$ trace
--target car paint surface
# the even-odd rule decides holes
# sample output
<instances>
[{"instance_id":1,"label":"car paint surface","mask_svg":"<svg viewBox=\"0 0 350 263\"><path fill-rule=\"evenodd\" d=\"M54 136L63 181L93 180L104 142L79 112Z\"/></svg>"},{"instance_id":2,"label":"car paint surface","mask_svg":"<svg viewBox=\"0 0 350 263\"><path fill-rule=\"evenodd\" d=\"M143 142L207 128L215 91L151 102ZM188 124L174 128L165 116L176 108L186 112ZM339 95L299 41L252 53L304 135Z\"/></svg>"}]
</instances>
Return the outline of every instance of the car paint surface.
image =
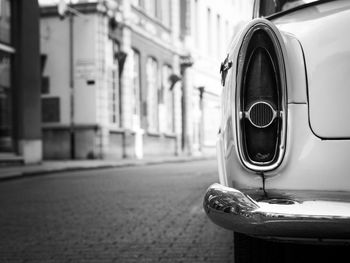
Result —
<instances>
[{"instance_id":1,"label":"car paint surface","mask_svg":"<svg viewBox=\"0 0 350 263\"><path fill-rule=\"evenodd\" d=\"M204 199L204 208L208 216L217 224L228 229L254 236L299 240L310 237L315 243L327 239L342 239L350 241L350 232L346 230L350 223L350 176L348 167L350 146L350 122L346 121L350 112L350 108L347 103L350 93L350 37L345 34L350 23L350 1L332 1L281 15L272 16L269 22L265 19L256 19L241 25L230 46L228 59L233 62L227 75L222 97L222 115L220 131L217 142L220 185L212 185L208 190ZM279 40L286 69L287 91L287 126L286 149L282 163L276 169L265 172L251 170L241 161L236 140L236 130L237 114L235 105L236 93L237 64L241 62L238 55L246 33L258 23L265 23L272 28Z\"/></svg>"},{"instance_id":2,"label":"car paint surface","mask_svg":"<svg viewBox=\"0 0 350 263\"><path fill-rule=\"evenodd\" d=\"M349 29L350 21L350 1L335 1L306 8L302 10L281 17L273 21L282 32L287 32L295 36L301 44L305 58L308 81L308 89L310 124L312 130L317 136L325 139L340 138L350 138L350 123L346 121L349 115L350 109L348 102L350 95L349 77L350 75L350 35L346 33Z\"/></svg>"},{"instance_id":3,"label":"car paint surface","mask_svg":"<svg viewBox=\"0 0 350 263\"><path fill-rule=\"evenodd\" d=\"M317 89L309 94L309 102L307 96L307 84L320 74L305 75L313 70L304 70L309 67L305 50L297 36L297 26L292 26L295 20L302 20L297 12L272 21L271 26L275 28L277 24L284 53L286 66L288 101L288 120L286 152L284 159L280 167L273 171L264 174L266 190L273 189L291 189L343 191L350 190L349 172L346 168L346 164L350 160L347 153L350 149L350 140L321 140L311 129L309 116L311 96L316 96L316 100L329 99L330 94L316 94ZM234 62L232 68L227 76L226 86L222 97L223 113L221 132L218 141L219 158L224 158L218 161L225 167L220 168L220 182L224 185L232 186L241 189L258 189L263 187L263 180L260 174L244 168L239 158L235 141L235 108L232 102L235 101L235 88L236 66ZM231 49L228 56L232 61L236 61L238 52L245 32L259 20L255 19L241 28L240 32L231 44ZM318 118L326 123L331 116L323 114L324 110L316 115L322 115ZM350 5L344 3L342 14L350 18L350 15L345 7ZM312 29L301 29L308 33L308 38L312 40ZM346 121L342 126L344 131L350 126ZM345 112L349 112L346 105L339 105ZM323 45L328 46L324 36ZM321 89L330 89L325 84ZM335 130L340 126L328 128ZM322 15L314 19L323 19ZM349 92L350 97L350 88L343 92ZM335 71L332 67L327 71ZM349 78L350 74L345 75ZM333 75L326 75L332 77Z\"/></svg>"}]
</instances>

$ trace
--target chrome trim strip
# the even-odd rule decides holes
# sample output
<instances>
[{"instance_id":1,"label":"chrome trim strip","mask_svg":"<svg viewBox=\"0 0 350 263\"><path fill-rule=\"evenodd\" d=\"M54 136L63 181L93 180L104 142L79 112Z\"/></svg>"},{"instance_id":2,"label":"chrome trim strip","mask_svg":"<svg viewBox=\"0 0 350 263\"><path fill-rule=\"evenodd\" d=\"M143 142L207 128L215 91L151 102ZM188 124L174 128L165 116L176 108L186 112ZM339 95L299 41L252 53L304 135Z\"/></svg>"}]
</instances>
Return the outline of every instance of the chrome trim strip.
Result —
<instances>
[{"instance_id":1,"label":"chrome trim strip","mask_svg":"<svg viewBox=\"0 0 350 263\"><path fill-rule=\"evenodd\" d=\"M251 27L245 35L240 48L237 66L235 104L236 102L236 127L237 147L240 159L243 165L250 170L262 172L270 171L276 169L281 163L285 154L287 131L287 86L286 71L283 52L281 46L282 42L277 35L279 32L277 28L270 22L265 19L259 19L259 22ZM249 41L257 30L264 30L269 36L273 43L277 58L280 75L281 87L281 108L280 115L282 122L280 142L278 146L278 154L277 158L274 162L260 163L252 162L244 151L244 147L242 137L241 118L244 117L244 112L242 115L242 108L240 99L243 79L244 59L248 47Z\"/></svg>"},{"instance_id":2,"label":"chrome trim strip","mask_svg":"<svg viewBox=\"0 0 350 263\"><path fill-rule=\"evenodd\" d=\"M15 49L13 47L0 43L0 50L3 51L10 53L15 53Z\"/></svg>"},{"instance_id":3,"label":"chrome trim strip","mask_svg":"<svg viewBox=\"0 0 350 263\"><path fill-rule=\"evenodd\" d=\"M208 189L205 195L203 206L206 213L211 220L216 224L227 229L253 236L268 237L305 238L346 239L350 239L350 200L342 201L332 199L324 200L312 198L308 199L304 197L299 200L291 200L265 197L262 201L257 201L238 190L217 184L213 184Z\"/></svg>"},{"instance_id":4,"label":"chrome trim strip","mask_svg":"<svg viewBox=\"0 0 350 263\"><path fill-rule=\"evenodd\" d=\"M253 16L252 14L253 19L256 18L260 17L259 16L260 5L260 1L259 0L255 0L254 2L253 11Z\"/></svg>"}]
</instances>

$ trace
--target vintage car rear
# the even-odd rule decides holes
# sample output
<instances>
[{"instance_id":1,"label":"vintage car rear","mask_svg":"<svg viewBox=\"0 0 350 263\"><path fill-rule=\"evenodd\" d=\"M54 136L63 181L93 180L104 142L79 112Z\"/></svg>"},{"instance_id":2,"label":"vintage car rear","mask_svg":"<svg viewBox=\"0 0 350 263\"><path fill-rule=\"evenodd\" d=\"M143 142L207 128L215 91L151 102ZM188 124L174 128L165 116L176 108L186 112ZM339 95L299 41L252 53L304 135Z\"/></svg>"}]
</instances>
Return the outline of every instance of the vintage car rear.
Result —
<instances>
[{"instance_id":1,"label":"vintage car rear","mask_svg":"<svg viewBox=\"0 0 350 263\"><path fill-rule=\"evenodd\" d=\"M204 197L204 209L211 220L220 226L235 231L237 240L244 236L301 242L329 242L350 240L350 174L348 169L350 162L350 103L350 38L348 33L350 24L350 1L317 1L263 18L254 19L243 26L235 36L226 59L221 68L223 84L221 125L217 143L217 149L220 183L210 186Z\"/></svg>"}]
</instances>

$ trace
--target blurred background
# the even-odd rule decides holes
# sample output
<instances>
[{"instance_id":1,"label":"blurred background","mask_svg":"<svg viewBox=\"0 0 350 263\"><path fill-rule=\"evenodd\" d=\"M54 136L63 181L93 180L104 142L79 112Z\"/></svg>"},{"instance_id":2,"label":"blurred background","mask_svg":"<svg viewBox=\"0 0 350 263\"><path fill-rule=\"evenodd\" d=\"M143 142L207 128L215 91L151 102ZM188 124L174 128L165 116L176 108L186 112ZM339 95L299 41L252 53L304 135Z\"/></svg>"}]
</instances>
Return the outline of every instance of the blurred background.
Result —
<instances>
[{"instance_id":1,"label":"blurred background","mask_svg":"<svg viewBox=\"0 0 350 263\"><path fill-rule=\"evenodd\" d=\"M215 153L215 141L219 126L221 88L219 70L220 64L225 58L228 46L237 22L251 18L253 1L227 0L214 1L206 0L143 0L76 1L32 0L20 1L0 0L0 163L34 164L46 160L100 159L105 160L134 159L162 156L195 156Z\"/></svg>"},{"instance_id":2,"label":"blurred background","mask_svg":"<svg viewBox=\"0 0 350 263\"><path fill-rule=\"evenodd\" d=\"M252 19L254 0L108 0L100 1L0 0L0 262L42 263L53 262L232 262L233 256L232 232L218 227L209 221L204 212L202 204L205 191L210 184L218 181L215 147L220 120L221 101L220 64L226 57L230 43L241 23ZM290 254L303 256L306 250L300 251L292 247ZM311 255L318 253L311 249Z\"/></svg>"},{"instance_id":3,"label":"blurred background","mask_svg":"<svg viewBox=\"0 0 350 263\"><path fill-rule=\"evenodd\" d=\"M252 18L252 0L164 0L66 1L0 0L0 256L0 262L218 262L230 262L232 258L232 233L210 223L202 208L204 192L209 185L218 180L215 152L215 145L220 119L220 64L226 57L228 45L236 29L236 23Z\"/></svg>"}]
</instances>

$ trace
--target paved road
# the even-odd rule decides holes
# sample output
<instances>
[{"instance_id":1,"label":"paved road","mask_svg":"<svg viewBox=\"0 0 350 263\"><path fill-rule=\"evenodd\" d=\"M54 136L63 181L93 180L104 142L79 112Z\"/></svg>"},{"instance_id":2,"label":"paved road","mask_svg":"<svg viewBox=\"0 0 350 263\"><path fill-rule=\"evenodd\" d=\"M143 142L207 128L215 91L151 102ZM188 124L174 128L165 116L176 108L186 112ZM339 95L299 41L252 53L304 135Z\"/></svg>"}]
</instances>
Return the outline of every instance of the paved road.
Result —
<instances>
[{"instance_id":1,"label":"paved road","mask_svg":"<svg viewBox=\"0 0 350 263\"><path fill-rule=\"evenodd\" d=\"M217 181L215 161L199 161L195 162L99 170L51 175L4 182L0 182L0 262L229 262L232 258L232 234L212 224L206 217L202 208L202 195L208 185Z\"/></svg>"},{"instance_id":2,"label":"paved road","mask_svg":"<svg viewBox=\"0 0 350 263\"><path fill-rule=\"evenodd\" d=\"M127 262L221 262L232 262L232 233L222 229L209 222L202 209L202 196L208 185L217 181L215 161L198 161L196 162L170 164L64 173L3 182L0 183L0 263L17 262ZM272 258L279 262L347 262L349 247L321 246L306 246L270 243L267 247L260 251L270 254L265 262L270 263Z\"/></svg>"}]
</instances>

